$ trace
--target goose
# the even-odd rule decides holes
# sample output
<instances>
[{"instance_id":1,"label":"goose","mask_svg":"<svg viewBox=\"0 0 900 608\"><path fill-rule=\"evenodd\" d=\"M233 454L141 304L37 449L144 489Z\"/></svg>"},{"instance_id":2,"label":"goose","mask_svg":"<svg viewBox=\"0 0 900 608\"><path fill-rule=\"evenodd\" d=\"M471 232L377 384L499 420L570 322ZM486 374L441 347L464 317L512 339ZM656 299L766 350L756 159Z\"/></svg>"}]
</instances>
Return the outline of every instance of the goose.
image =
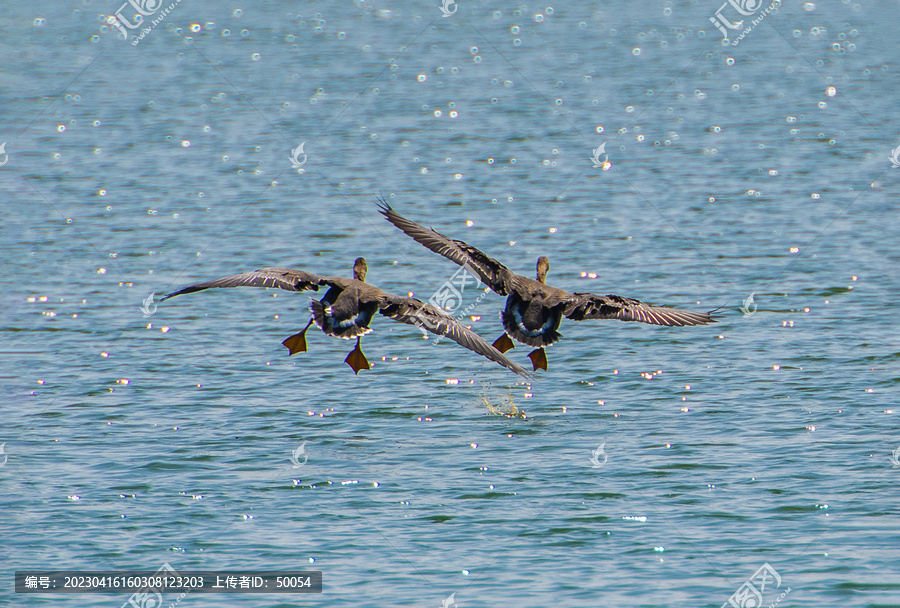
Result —
<instances>
[{"instance_id":1,"label":"goose","mask_svg":"<svg viewBox=\"0 0 900 608\"><path fill-rule=\"evenodd\" d=\"M307 351L306 331L314 323L327 335L343 339L356 339L356 346L344 360L357 374L372 367L359 346L361 337L373 331L369 326L376 312L401 323L414 325L453 340L462 346L487 358L525 377L529 377L526 371L446 312L416 299L389 294L365 281L368 268L366 260L361 257L355 260L352 279L340 277L328 277L291 268L269 267L189 285L165 295L160 302L179 295L210 289L245 286L278 288L289 291L318 291L319 286L326 285L329 289L321 300L310 299L311 320L303 330L287 338L282 342L289 351L289 356Z\"/></svg>"},{"instance_id":2,"label":"goose","mask_svg":"<svg viewBox=\"0 0 900 608\"><path fill-rule=\"evenodd\" d=\"M453 239L401 216L384 199L378 198L379 210L388 221L419 243L476 274L492 291L507 298L505 306L500 314L504 332L492 345L499 351L504 353L515 346L510 337L521 343L536 348L529 354L534 370L548 370L545 348L557 342L562 336L558 331L563 317L577 321L600 319L614 319L666 326L686 326L703 325L716 322L710 313L687 311L646 304L638 300L614 295L597 295L590 293L572 293L547 285L546 279L550 266L547 256L539 256L536 266L536 280L512 272L505 266L476 248L462 241Z\"/></svg>"}]
</instances>

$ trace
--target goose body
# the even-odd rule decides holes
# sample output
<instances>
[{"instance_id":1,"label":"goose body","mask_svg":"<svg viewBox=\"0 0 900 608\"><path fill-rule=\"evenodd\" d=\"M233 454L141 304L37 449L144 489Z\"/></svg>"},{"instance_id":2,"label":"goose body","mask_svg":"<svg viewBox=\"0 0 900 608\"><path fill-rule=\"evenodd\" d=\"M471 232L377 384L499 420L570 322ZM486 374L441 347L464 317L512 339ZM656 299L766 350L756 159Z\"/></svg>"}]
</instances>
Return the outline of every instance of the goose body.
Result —
<instances>
[{"instance_id":1,"label":"goose body","mask_svg":"<svg viewBox=\"0 0 900 608\"><path fill-rule=\"evenodd\" d=\"M246 286L279 288L289 291L318 291L320 286L329 286L328 290L320 300L311 299L310 306L312 318L302 331L283 340L291 355L308 350L305 333L313 322L327 335L343 339L357 339L356 347L345 360L355 372L372 367L360 349L360 337L373 331L369 326L377 313L399 322L416 326L449 338L464 347L508 368L515 373L528 377L524 369L510 360L506 356L444 311L415 299L390 294L366 282L367 266L365 259L359 258L354 262L354 278L330 277L284 267L270 267L189 285L166 295L160 301L179 295L208 289Z\"/></svg>"},{"instance_id":2,"label":"goose body","mask_svg":"<svg viewBox=\"0 0 900 608\"><path fill-rule=\"evenodd\" d=\"M401 216L387 202L379 200L380 211L388 221L425 247L474 272L493 292L508 297L500 314L504 332L493 344L501 353L515 347L510 338L536 348L530 355L534 369L548 369L544 347L552 345L561 338L559 328L563 317L577 321L600 319L614 319L666 326L684 326L703 325L715 322L711 314L706 312L695 312L645 304L638 300L614 295L598 295L590 293L572 293L546 284L546 276L549 270L549 258L542 256L536 262L536 280L516 274L495 259L462 241L455 240Z\"/></svg>"}]
</instances>

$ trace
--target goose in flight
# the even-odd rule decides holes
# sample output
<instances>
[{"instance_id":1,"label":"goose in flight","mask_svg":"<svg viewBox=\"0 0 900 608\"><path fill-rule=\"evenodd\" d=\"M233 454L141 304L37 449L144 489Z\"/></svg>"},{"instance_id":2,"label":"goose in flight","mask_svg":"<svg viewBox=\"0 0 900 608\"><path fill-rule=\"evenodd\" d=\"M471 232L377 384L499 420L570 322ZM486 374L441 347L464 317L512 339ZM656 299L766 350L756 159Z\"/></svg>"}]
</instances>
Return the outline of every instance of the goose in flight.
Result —
<instances>
[{"instance_id":1,"label":"goose in flight","mask_svg":"<svg viewBox=\"0 0 900 608\"><path fill-rule=\"evenodd\" d=\"M548 370L544 347L554 344L562 336L558 331L563 316L576 321L599 319L614 319L666 326L684 326L703 325L715 322L712 314L686 311L646 304L634 299L613 295L597 295L589 293L571 293L545 284L550 261L544 256L537 258L536 281L514 273L498 261L462 241L455 240L405 218L399 214L384 199L379 199L379 209L388 221L419 243L474 273L495 293L509 297L500 315L505 332L492 344L498 351L505 352L515 346L510 337L519 342L536 348L529 355L534 369Z\"/></svg>"},{"instance_id":2,"label":"goose in flight","mask_svg":"<svg viewBox=\"0 0 900 608\"><path fill-rule=\"evenodd\" d=\"M360 338L373 330L369 326L376 312L399 322L418 326L438 335L447 337L464 347L506 367L515 373L528 377L527 372L443 310L415 299L389 294L366 282L367 262L362 257L355 259L352 278L328 277L290 268L270 267L189 285L166 295L160 301L179 295L208 289L246 286L279 288L289 291L318 291L319 286L329 286L322 300L310 299L312 318L302 331L283 340L291 355L307 351L306 332L313 322L327 335L344 339L357 338L356 347L344 360L357 374L361 370L369 370L371 366L360 348Z\"/></svg>"}]
</instances>

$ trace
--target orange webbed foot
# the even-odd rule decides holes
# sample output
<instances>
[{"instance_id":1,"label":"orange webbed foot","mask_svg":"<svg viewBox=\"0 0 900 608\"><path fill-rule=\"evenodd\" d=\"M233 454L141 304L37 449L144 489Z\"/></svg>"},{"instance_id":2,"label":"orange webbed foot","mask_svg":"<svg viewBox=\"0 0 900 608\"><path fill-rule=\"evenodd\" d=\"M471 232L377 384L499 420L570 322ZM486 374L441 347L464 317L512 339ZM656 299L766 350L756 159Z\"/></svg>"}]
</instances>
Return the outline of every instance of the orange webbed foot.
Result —
<instances>
[{"instance_id":1,"label":"orange webbed foot","mask_svg":"<svg viewBox=\"0 0 900 608\"><path fill-rule=\"evenodd\" d=\"M287 338L281 343L289 349L289 357L300 352L306 352L308 349L305 334L312 322L311 320L302 331Z\"/></svg>"},{"instance_id":2,"label":"orange webbed foot","mask_svg":"<svg viewBox=\"0 0 900 608\"><path fill-rule=\"evenodd\" d=\"M533 370L536 371L539 369L548 370L548 364L546 356L545 349L542 347L531 352L528 356L531 360L533 365Z\"/></svg>"},{"instance_id":3,"label":"orange webbed foot","mask_svg":"<svg viewBox=\"0 0 900 608\"><path fill-rule=\"evenodd\" d=\"M371 369L371 365L363 353L360 347L359 340L358 341L355 349L349 353L345 361L354 371L356 375L360 370L367 370Z\"/></svg>"},{"instance_id":4,"label":"orange webbed foot","mask_svg":"<svg viewBox=\"0 0 900 608\"><path fill-rule=\"evenodd\" d=\"M515 347L514 343L512 341L506 333L504 333L494 342L492 346L500 352L503 353Z\"/></svg>"}]
</instances>

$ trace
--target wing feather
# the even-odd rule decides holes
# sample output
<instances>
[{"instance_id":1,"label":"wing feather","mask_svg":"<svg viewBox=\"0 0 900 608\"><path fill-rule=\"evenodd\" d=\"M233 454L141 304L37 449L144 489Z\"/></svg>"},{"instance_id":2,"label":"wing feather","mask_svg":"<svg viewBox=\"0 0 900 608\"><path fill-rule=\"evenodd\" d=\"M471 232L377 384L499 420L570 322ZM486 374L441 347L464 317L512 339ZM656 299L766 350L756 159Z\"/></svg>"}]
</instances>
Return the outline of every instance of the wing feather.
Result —
<instances>
[{"instance_id":1,"label":"wing feather","mask_svg":"<svg viewBox=\"0 0 900 608\"><path fill-rule=\"evenodd\" d=\"M451 239L444 235L405 218L399 214L383 199L379 199L379 209L386 219L406 234L427 248L468 269L478 275L483 282L500 295L508 295L509 281L513 274L508 268L495 259L491 258L478 249L462 241Z\"/></svg>"},{"instance_id":2,"label":"wing feather","mask_svg":"<svg viewBox=\"0 0 900 608\"><path fill-rule=\"evenodd\" d=\"M278 288L289 291L317 291L319 286L330 283L333 279L304 271L279 267L269 267L253 271L226 276L218 279L192 284L170 293L159 299L162 301L178 295L200 291L212 288L226 288L246 286Z\"/></svg>"},{"instance_id":3,"label":"wing feather","mask_svg":"<svg viewBox=\"0 0 900 608\"><path fill-rule=\"evenodd\" d=\"M564 314L568 318L579 321L593 319L616 319L624 321L634 321L663 326L685 326L704 325L717 322L710 313L701 313L645 304L638 300L614 295L601 296L589 293L574 293L569 297Z\"/></svg>"},{"instance_id":4,"label":"wing feather","mask_svg":"<svg viewBox=\"0 0 900 608\"><path fill-rule=\"evenodd\" d=\"M460 323L456 318L437 308L413 298L408 298L386 294L382 301L381 314L396 321L416 326L438 335L447 337L460 345L497 363L526 378L531 377L524 368L516 364L478 335Z\"/></svg>"}]
</instances>

